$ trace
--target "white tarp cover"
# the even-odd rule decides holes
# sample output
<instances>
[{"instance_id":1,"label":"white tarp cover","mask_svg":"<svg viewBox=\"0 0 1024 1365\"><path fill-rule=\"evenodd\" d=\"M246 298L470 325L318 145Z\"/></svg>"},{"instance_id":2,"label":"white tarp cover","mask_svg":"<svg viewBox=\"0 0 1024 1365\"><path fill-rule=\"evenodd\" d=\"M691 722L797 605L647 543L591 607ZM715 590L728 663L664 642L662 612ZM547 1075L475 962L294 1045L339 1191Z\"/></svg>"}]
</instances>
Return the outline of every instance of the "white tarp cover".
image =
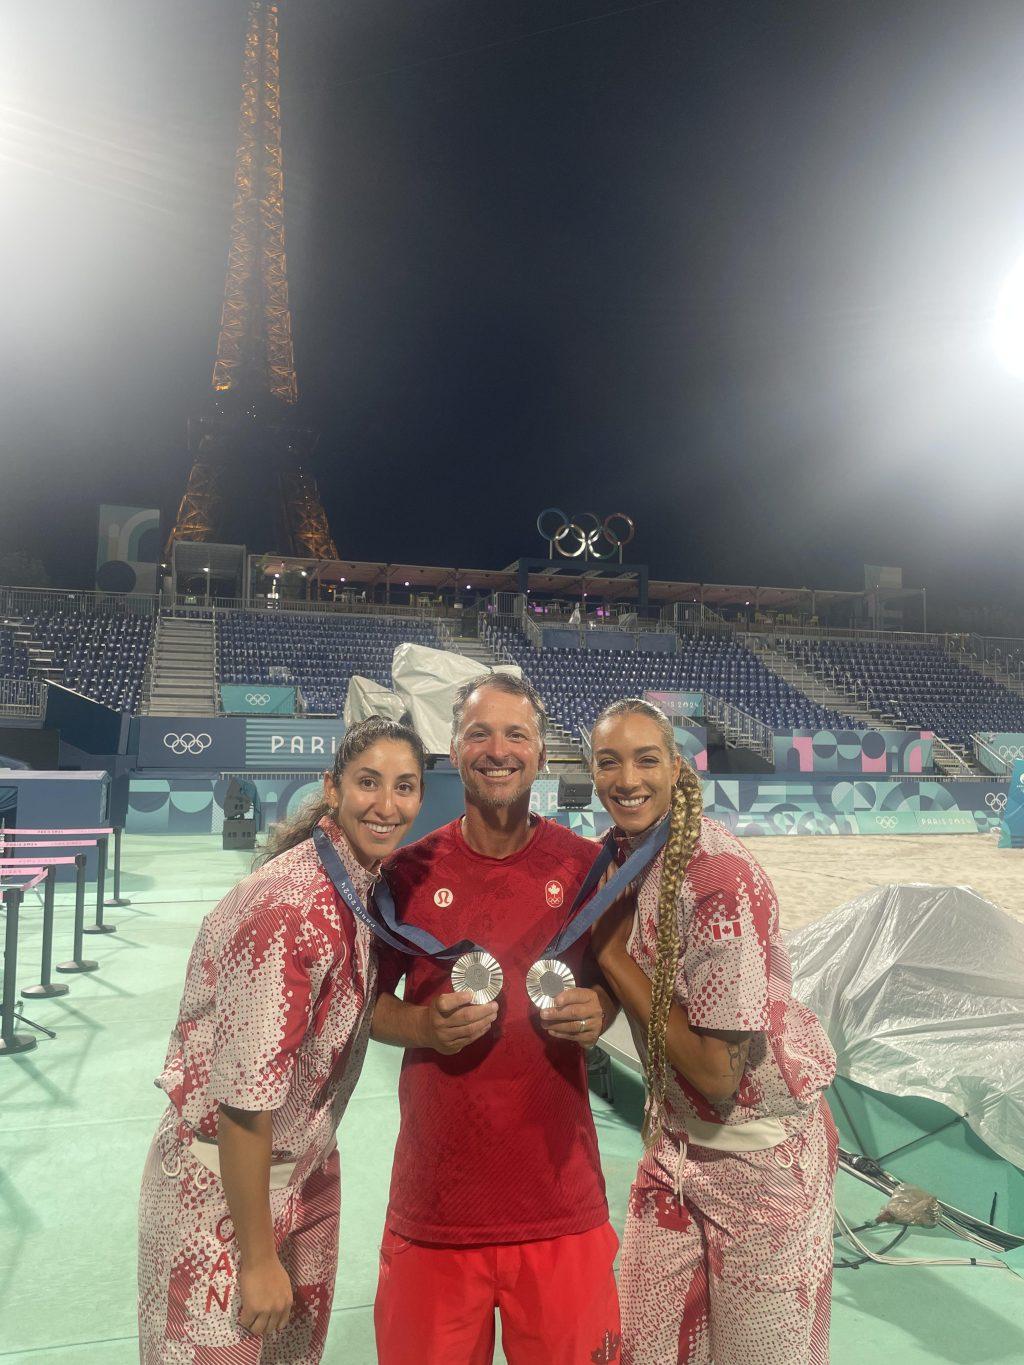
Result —
<instances>
[{"instance_id":1,"label":"white tarp cover","mask_svg":"<svg viewBox=\"0 0 1024 1365\"><path fill-rule=\"evenodd\" d=\"M841 906L816 923L785 935L794 968L794 994L818 1014L837 1052L839 1074L885 1093L923 1095L963 1115L974 1132L1001 1157L1024 1169L1024 925L965 886L906 884L881 887Z\"/></svg>"},{"instance_id":2,"label":"white tarp cover","mask_svg":"<svg viewBox=\"0 0 1024 1365\"><path fill-rule=\"evenodd\" d=\"M371 679L358 675L351 675L343 710L343 718L346 729L371 715L379 715L399 721L405 711L405 705L397 694Z\"/></svg>"},{"instance_id":3,"label":"white tarp cover","mask_svg":"<svg viewBox=\"0 0 1024 1365\"><path fill-rule=\"evenodd\" d=\"M459 686L486 670L479 661L450 652L410 643L402 643L396 647L393 658L392 674L395 691L399 696L428 752L432 754L447 754L450 746L453 699ZM519 667L502 665L493 670L521 676Z\"/></svg>"}]
</instances>

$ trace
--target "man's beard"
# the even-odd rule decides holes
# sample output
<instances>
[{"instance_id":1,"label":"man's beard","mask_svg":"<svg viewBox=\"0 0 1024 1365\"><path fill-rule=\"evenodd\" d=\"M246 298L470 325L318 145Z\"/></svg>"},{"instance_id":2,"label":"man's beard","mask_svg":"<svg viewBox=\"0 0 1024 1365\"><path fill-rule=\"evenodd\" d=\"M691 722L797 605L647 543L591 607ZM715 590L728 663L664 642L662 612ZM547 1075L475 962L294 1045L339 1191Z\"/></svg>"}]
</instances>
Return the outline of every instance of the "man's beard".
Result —
<instances>
[{"instance_id":1,"label":"man's beard","mask_svg":"<svg viewBox=\"0 0 1024 1365\"><path fill-rule=\"evenodd\" d=\"M499 792L489 790L484 779L475 770L471 769L462 774L463 783L480 805L495 809L505 809L515 804L528 794L530 787L519 784L515 790Z\"/></svg>"}]
</instances>

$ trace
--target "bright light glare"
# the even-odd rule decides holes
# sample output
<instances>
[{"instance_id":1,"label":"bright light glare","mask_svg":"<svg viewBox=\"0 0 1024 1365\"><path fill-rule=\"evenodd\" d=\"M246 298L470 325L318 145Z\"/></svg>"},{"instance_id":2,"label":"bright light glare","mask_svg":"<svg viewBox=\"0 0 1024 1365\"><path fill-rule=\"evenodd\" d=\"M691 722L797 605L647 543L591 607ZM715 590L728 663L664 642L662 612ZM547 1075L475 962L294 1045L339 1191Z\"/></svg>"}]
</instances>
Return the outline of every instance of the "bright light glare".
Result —
<instances>
[{"instance_id":1,"label":"bright light glare","mask_svg":"<svg viewBox=\"0 0 1024 1365\"><path fill-rule=\"evenodd\" d=\"M996 304L994 334L994 347L999 360L1010 373L1024 379L1024 256L1015 265L1003 286Z\"/></svg>"}]
</instances>

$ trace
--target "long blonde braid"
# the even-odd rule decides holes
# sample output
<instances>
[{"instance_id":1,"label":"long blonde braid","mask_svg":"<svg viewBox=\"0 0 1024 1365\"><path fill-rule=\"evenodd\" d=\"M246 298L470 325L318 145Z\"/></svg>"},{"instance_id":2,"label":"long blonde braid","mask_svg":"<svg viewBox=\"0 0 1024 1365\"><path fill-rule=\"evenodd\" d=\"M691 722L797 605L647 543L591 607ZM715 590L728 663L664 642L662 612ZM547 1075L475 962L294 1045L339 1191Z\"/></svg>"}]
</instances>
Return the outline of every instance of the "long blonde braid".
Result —
<instances>
[{"instance_id":1,"label":"long blonde braid","mask_svg":"<svg viewBox=\"0 0 1024 1365\"><path fill-rule=\"evenodd\" d=\"M671 799L668 837L665 846L659 887L656 960L652 981L652 1000L648 1026L646 1078L649 1094L642 1131L645 1148L653 1147L660 1137L668 1071L666 1041L669 1013L674 994L680 947L677 901L685 873L700 836L703 803L701 785L697 774L684 760Z\"/></svg>"}]
</instances>

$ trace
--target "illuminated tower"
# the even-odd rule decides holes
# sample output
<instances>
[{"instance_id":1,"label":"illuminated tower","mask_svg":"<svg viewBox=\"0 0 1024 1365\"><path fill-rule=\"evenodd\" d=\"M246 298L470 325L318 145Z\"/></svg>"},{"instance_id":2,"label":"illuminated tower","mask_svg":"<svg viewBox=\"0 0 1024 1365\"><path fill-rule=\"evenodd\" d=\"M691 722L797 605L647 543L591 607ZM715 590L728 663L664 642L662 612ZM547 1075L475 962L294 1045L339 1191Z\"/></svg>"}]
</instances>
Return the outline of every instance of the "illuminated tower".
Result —
<instances>
[{"instance_id":1,"label":"illuminated tower","mask_svg":"<svg viewBox=\"0 0 1024 1365\"><path fill-rule=\"evenodd\" d=\"M208 412L189 420L189 447L194 461L167 548L176 540L246 543L255 548L320 559L337 559L337 551L308 461L316 445L316 434L296 421L298 386L294 363L286 268L278 24L278 4L250 0L245 46L230 246L216 357L212 377L213 401Z\"/></svg>"}]
</instances>

